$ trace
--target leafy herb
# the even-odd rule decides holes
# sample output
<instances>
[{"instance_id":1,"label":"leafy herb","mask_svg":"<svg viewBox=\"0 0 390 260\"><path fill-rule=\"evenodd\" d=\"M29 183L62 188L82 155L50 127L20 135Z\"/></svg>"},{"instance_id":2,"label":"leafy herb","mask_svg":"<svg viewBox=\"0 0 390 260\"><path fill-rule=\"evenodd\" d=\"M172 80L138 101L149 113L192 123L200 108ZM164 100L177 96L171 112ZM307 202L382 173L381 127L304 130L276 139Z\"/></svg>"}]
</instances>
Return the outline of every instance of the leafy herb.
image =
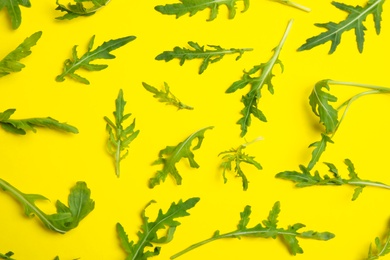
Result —
<instances>
[{"instance_id":1,"label":"leafy herb","mask_svg":"<svg viewBox=\"0 0 390 260\"><path fill-rule=\"evenodd\" d=\"M346 19L338 23L331 22L325 23L320 23L314 24L318 27L327 29L327 31L311 38L307 39L306 43L301 46L298 51L308 50L325 43L331 40L331 47L329 53L330 55L334 52L341 41L341 37L344 32L354 29L355 31L357 46L360 53L363 52L364 36L364 32L366 28L363 24L369 14L373 14L376 32L379 36L381 27L381 22L382 6L385 1L383 0L368 0L367 4L363 7L359 6L352 6L333 1L332 3L335 7L348 13L348 15Z\"/></svg>"},{"instance_id":2,"label":"leafy herb","mask_svg":"<svg viewBox=\"0 0 390 260\"><path fill-rule=\"evenodd\" d=\"M139 130L134 131L135 125L135 118L130 125L124 128L123 124L125 120L129 118L132 114L124 114L124 109L127 102L123 99L123 90L121 89L116 100L116 109L113 113L115 120L115 124L107 117L103 117L107 123L106 128L109 134L109 138L107 144L108 151L113 157L115 162L115 166L116 174L119 178L120 174L120 163L128 154L128 148L130 144L139 134Z\"/></svg>"},{"instance_id":3,"label":"leafy herb","mask_svg":"<svg viewBox=\"0 0 390 260\"><path fill-rule=\"evenodd\" d=\"M191 144L195 139L199 140L197 144L192 150L196 150L200 148L204 138L204 134L206 130L214 128L211 126L200 129L192 134L182 142L181 142L176 146L168 146L164 149L159 152L159 158L151 165L157 165L162 164L164 169L157 171L156 176L149 180L149 187L153 188L161 182L164 182L169 173L172 176L178 185L181 185L182 178L177 170L176 165L182 158L187 158L192 168L198 168L199 166L194 159L194 155L191 150Z\"/></svg>"},{"instance_id":4,"label":"leafy herb","mask_svg":"<svg viewBox=\"0 0 390 260\"><path fill-rule=\"evenodd\" d=\"M244 5L244 9L241 11L243 12L247 11L249 7L249 0L217 0L219 1L213 0L180 0L181 3L167 4L163 6L161 5L155 7L155 10L163 14L170 15L176 15L176 19L188 13L191 16L195 15L197 12L205 10L206 8L210 8L210 16L208 21L212 21L217 17L219 8L221 5L225 5L228 9L229 15L229 19L233 19L236 14L236 3L239 1L243 1Z\"/></svg>"},{"instance_id":5,"label":"leafy herb","mask_svg":"<svg viewBox=\"0 0 390 260\"><path fill-rule=\"evenodd\" d=\"M99 10L108 4L111 0L75 0L76 3L74 4L69 3L66 7L65 5L59 3L59 0L56 0L57 8L54 10L59 10L62 12L66 12L66 14L60 17L58 17L55 19L64 20L66 19L69 20L82 16L89 16L94 14ZM88 8L84 6L84 5L85 1L93 6Z\"/></svg>"},{"instance_id":6,"label":"leafy herb","mask_svg":"<svg viewBox=\"0 0 390 260\"><path fill-rule=\"evenodd\" d=\"M8 109L3 112L0 112L0 125L5 131L10 132L16 134L25 135L27 131L31 131L36 132L35 127L44 127L56 130L74 133L78 133L78 129L76 127L69 125L65 123L61 123L54 119L50 117L42 118L16 119L10 119L11 115L13 115L16 109Z\"/></svg>"},{"instance_id":7,"label":"leafy herb","mask_svg":"<svg viewBox=\"0 0 390 260\"><path fill-rule=\"evenodd\" d=\"M368 254L367 260L374 260L386 255L390 253L390 232L388 231L383 243L382 243L380 238L378 237L375 238L375 243L376 249L374 253L373 249L371 244L370 246Z\"/></svg>"},{"instance_id":8,"label":"leafy herb","mask_svg":"<svg viewBox=\"0 0 390 260\"><path fill-rule=\"evenodd\" d=\"M168 243L172 240L177 227L181 224L176 219L180 217L184 217L190 215L187 211L195 206L200 199L198 198L191 198L184 202L181 199L177 204L173 203L165 214L160 208L157 218L154 222L149 222L149 218L145 214L145 210L153 201L152 201L146 206L141 215L143 224L140 231L137 234L139 239L137 243L133 241L130 242L126 233L123 227L120 223L117 223L117 230L121 244L127 255L126 260L144 260L150 257L159 255L161 248L160 246L153 246L156 244ZM166 229L165 235L161 236L160 229ZM146 250L150 247L154 247L153 250Z\"/></svg>"},{"instance_id":9,"label":"leafy herb","mask_svg":"<svg viewBox=\"0 0 390 260\"><path fill-rule=\"evenodd\" d=\"M312 153L312 157L307 167L308 170L310 171L315 165L319 160L319 159L326 148L328 143L333 143L333 142L330 137L324 134L321 134L322 137L320 141L315 142L309 145L309 149L311 147L315 147L315 148Z\"/></svg>"},{"instance_id":10,"label":"leafy herb","mask_svg":"<svg viewBox=\"0 0 390 260\"><path fill-rule=\"evenodd\" d=\"M77 52L77 45L74 46L72 50L72 59L68 59L64 62L64 66L63 73L57 76L56 79L57 82L61 82L65 80L65 76L68 76L73 79L79 82L86 84L91 84L87 79L82 77L75 73L76 70L83 68L89 71L99 71L104 69L109 66L105 64L91 64L91 62L97 59L113 59L116 57L109 52L119 48L132 41L137 37L133 36L130 36L108 41L103 43L102 45L93 50L92 50L94 43L95 36L93 36L89 43L87 52L83 56L79 58Z\"/></svg>"},{"instance_id":11,"label":"leafy herb","mask_svg":"<svg viewBox=\"0 0 390 260\"><path fill-rule=\"evenodd\" d=\"M39 31L27 38L14 50L11 52L5 57L0 61L0 77L6 76L7 75L13 72L18 72L22 70L25 66L25 65L19 62L22 59L30 55L31 53L30 48L34 46L40 38L43 32Z\"/></svg>"},{"instance_id":12,"label":"leafy herb","mask_svg":"<svg viewBox=\"0 0 390 260\"><path fill-rule=\"evenodd\" d=\"M293 7L306 12L311 12L311 9L298 3L288 0L273 0L273 1Z\"/></svg>"},{"instance_id":13,"label":"leafy herb","mask_svg":"<svg viewBox=\"0 0 390 260\"><path fill-rule=\"evenodd\" d=\"M174 47L173 51L165 51L157 56L156 56L155 60L164 60L167 62L172 60L176 58L180 60L180 66L182 66L186 60L199 59L203 60L199 69L199 74L202 74L207 68L209 64L214 63L219 61L227 54L233 54L237 53L240 55L236 57L236 60L239 60L246 51L251 51L254 49L248 48L234 49L236 48L225 49L219 46L215 45L206 45L212 49L206 50L205 46L201 46L197 43L190 41L188 43L192 49L177 47L179 46Z\"/></svg>"},{"instance_id":14,"label":"leafy herb","mask_svg":"<svg viewBox=\"0 0 390 260\"><path fill-rule=\"evenodd\" d=\"M287 171L279 173L274 177L292 181L296 183L295 187L307 187L316 185L321 186L328 185L348 185L355 186L355 190L353 195L352 200L356 200L362 191L364 187L369 186L378 187L388 189L390 189L390 186L380 182L376 182L368 180L363 180L359 178L355 170L353 163L347 158L344 162L347 166L349 174L349 179L344 179L339 175L338 170L333 164L329 163L325 163L328 167L333 176L324 175L322 178L317 170L313 173L315 174L311 174L309 169L302 165L299 165L301 172L293 171Z\"/></svg>"},{"instance_id":15,"label":"leafy herb","mask_svg":"<svg viewBox=\"0 0 390 260\"><path fill-rule=\"evenodd\" d=\"M246 206L243 212L239 213L241 218L237 226L237 230L222 234L217 230L212 237L192 245L189 247L170 257L170 259L174 259L196 248L219 239L228 238L254 237L271 238L282 237L292 255L303 253L303 250L299 244L298 238L306 238L326 241L334 238L334 234L327 232L306 231L301 233L297 231L306 226L298 222L286 228L280 228L277 226L278 222L278 216L280 212L280 203L276 202L269 213L268 218L255 226L248 228L247 226L250 220L251 208L250 206Z\"/></svg>"},{"instance_id":16,"label":"leafy herb","mask_svg":"<svg viewBox=\"0 0 390 260\"><path fill-rule=\"evenodd\" d=\"M241 163L246 163L255 166L259 170L263 169L259 162L257 162L253 156L250 156L243 151L248 145L261 139L259 138L251 142L240 145L237 149L233 148L227 151L222 152L218 155L223 155L222 159L224 160L220 165L223 169L223 175L224 183L228 182L227 181L226 174L226 170L231 171L232 169L232 164L234 161L235 165L234 171L236 172L236 176L242 178L243 189L244 191L248 189L248 181L246 176L241 168Z\"/></svg>"},{"instance_id":17,"label":"leafy herb","mask_svg":"<svg viewBox=\"0 0 390 260\"><path fill-rule=\"evenodd\" d=\"M142 82L143 85L146 90L154 94L153 97L159 99L157 100L168 105L172 105L176 107L180 110L181 109L193 110L193 107L187 105L181 102L170 90L170 88L166 82L164 82L164 88L163 90L159 90L152 86L144 82Z\"/></svg>"},{"instance_id":18,"label":"leafy herb","mask_svg":"<svg viewBox=\"0 0 390 260\"><path fill-rule=\"evenodd\" d=\"M12 260L16 260L15 259L10 257L14 255L14 253L10 251L5 254L0 253L0 259Z\"/></svg>"},{"instance_id":19,"label":"leafy herb","mask_svg":"<svg viewBox=\"0 0 390 260\"><path fill-rule=\"evenodd\" d=\"M94 201L90 197L90 191L84 182L77 182L75 186L70 191L68 202L69 206L64 205L61 201L56 202L57 213L49 215L46 214L35 205L35 201L40 200L48 200L44 196L37 194L27 194L23 193L4 180L0 178L0 188L8 192L18 201L22 204L25 214L29 217L36 215L48 229L61 233L65 233L70 230L76 228L81 220L85 218L94 208Z\"/></svg>"},{"instance_id":20,"label":"leafy herb","mask_svg":"<svg viewBox=\"0 0 390 260\"><path fill-rule=\"evenodd\" d=\"M253 67L250 71L246 72L244 70L244 74L241 80L234 82L226 91L226 93L232 93L238 90L243 88L249 84L251 85L251 89L246 95L242 96L241 102L244 104L244 108L241 110L242 118L236 122L241 126L241 137L245 136L251 123L251 115L263 122L267 121L266 117L260 109L258 109L258 103L261 96L261 92L262 88L266 85L268 86L268 90L272 95L274 92L273 85L271 81L273 76L272 71L275 65L278 64L280 65L283 72L283 64L279 59L279 55L282 48L292 25L292 19L288 24L287 28L278 46L274 50L274 54L269 61ZM257 71L261 73L259 77L253 77L250 75L257 73Z\"/></svg>"},{"instance_id":21,"label":"leafy herb","mask_svg":"<svg viewBox=\"0 0 390 260\"><path fill-rule=\"evenodd\" d=\"M11 0L3 1L5 0L1 1L0 2L0 12L4 7L6 8L11 21L12 27L13 29L17 29L21 24L22 21L21 12L19 5L26 7L31 7L31 4L29 0Z\"/></svg>"}]
</instances>

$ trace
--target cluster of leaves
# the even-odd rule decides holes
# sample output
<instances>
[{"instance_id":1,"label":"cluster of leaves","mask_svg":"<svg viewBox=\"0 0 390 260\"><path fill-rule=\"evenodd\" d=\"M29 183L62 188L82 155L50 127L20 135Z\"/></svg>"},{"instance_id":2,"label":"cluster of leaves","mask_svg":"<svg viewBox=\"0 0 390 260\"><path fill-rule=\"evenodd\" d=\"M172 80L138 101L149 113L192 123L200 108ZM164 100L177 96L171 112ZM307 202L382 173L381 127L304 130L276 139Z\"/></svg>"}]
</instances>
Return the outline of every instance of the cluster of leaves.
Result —
<instances>
[{"instance_id":1,"label":"cluster of leaves","mask_svg":"<svg viewBox=\"0 0 390 260\"><path fill-rule=\"evenodd\" d=\"M69 20L82 16L90 16L94 14L100 9L107 5L111 0L75 0L75 4L73 4L69 3L67 6L59 3L59 0L56 1L57 6L56 10L58 10L62 12L66 12L66 14L60 17L55 18L61 20ZM84 3L91 4L92 6L93 7L88 7L84 6Z\"/></svg>"},{"instance_id":2,"label":"cluster of leaves","mask_svg":"<svg viewBox=\"0 0 390 260\"><path fill-rule=\"evenodd\" d=\"M157 218L153 222L149 222L149 218L145 214L145 210L153 201L152 201L146 206L141 215L142 223L141 230L137 233L138 237L138 242L130 241L123 227L120 223L117 223L117 230L121 244L127 255L126 259L138 260L142 260L159 255L161 248L160 246L153 246L156 244L168 243L172 240L176 229L180 224L176 219L190 215L187 211L195 206L200 199L195 197L196 198L191 198L184 202L181 199L177 204L173 202L165 214L160 208ZM167 230L165 234L161 236L161 230L163 229ZM154 250L148 250L151 246Z\"/></svg>"},{"instance_id":3,"label":"cluster of leaves","mask_svg":"<svg viewBox=\"0 0 390 260\"><path fill-rule=\"evenodd\" d=\"M368 257L367 256L366 260L375 260L390 253L390 231L388 231L386 236L385 237L383 242L380 241L382 240L378 237L375 238L375 245L376 249L373 249L371 244L369 248Z\"/></svg>"},{"instance_id":4,"label":"cluster of leaves","mask_svg":"<svg viewBox=\"0 0 390 260\"><path fill-rule=\"evenodd\" d=\"M319 232L310 230L310 231L299 232L300 229L306 226L300 223L296 223L285 228L278 227L278 218L280 211L280 203L276 202L270 212L267 219L252 227L247 227L250 220L251 208L248 204L244 209L244 211L240 213L240 220L235 231L222 234L217 230L212 237L192 245L189 247L170 257L170 259L174 259L196 248L219 239L232 238L252 237L273 238L282 237L290 252L294 255L303 253L303 249L300 247L298 239L299 238L313 239L325 241L329 240L335 237L334 233L326 232Z\"/></svg>"},{"instance_id":5,"label":"cluster of leaves","mask_svg":"<svg viewBox=\"0 0 390 260\"><path fill-rule=\"evenodd\" d=\"M115 170L118 177L120 176L120 163L128 154L128 148L130 144L139 134L139 130L134 131L135 125L135 118L129 126L125 127L123 125L124 121L130 117L131 113L125 114L124 113L125 106L127 102L123 99L123 90L121 89L116 100L116 109L113 113L115 119L115 123L111 121L108 117L103 117L106 122L106 129L109 134L109 138L107 144L108 152L113 156L115 163Z\"/></svg>"},{"instance_id":6,"label":"cluster of leaves","mask_svg":"<svg viewBox=\"0 0 390 260\"><path fill-rule=\"evenodd\" d=\"M199 59L203 60L199 69L199 74L202 74L207 68L209 64L217 62L221 60L225 55L239 53L235 60L239 60L246 51L251 51L254 49L248 48L241 48L239 49L235 48L225 49L220 46L216 45L206 45L212 49L206 50L205 46L201 46L195 42L189 41L188 44L192 49L177 47L179 46L174 47L173 51L165 51L157 56L156 56L155 60L163 60L167 62L176 59L180 59L180 66L183 65L186 60Z\"/></svg>"}]
</instances>

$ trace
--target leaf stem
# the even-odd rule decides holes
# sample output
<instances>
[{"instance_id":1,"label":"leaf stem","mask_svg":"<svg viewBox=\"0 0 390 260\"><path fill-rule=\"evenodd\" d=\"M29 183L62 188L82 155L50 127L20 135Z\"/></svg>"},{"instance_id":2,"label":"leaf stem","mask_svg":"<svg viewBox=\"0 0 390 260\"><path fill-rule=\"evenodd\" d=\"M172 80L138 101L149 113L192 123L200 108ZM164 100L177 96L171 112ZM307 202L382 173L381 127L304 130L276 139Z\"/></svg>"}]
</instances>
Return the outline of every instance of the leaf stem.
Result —
<instances>
[{"instance_id":1,"label":"leaf stem","mask_svg":"<svg viewBox=\"0 0 390 260\"><path fill-rule=\"evenodd\" d=\"M286 5L293 7L306 12L311 12L311 9L298 3L292 1L286 0L273 0L271 1L279 2Z\"/></svg>"},{"instance_id":2,"label":"leaf stem","mask_svg":"<svg viewBox=\"0 0 390 260\"><path fill-rule=\"evenodd\" d=\"M358 180L360 181L347 181L346 183L350 185L363 186L368 186L377 187L381 188L390 189L390 186L383 183L378 182L374 182L370 181Z\"/></svg>"}]
</instances>

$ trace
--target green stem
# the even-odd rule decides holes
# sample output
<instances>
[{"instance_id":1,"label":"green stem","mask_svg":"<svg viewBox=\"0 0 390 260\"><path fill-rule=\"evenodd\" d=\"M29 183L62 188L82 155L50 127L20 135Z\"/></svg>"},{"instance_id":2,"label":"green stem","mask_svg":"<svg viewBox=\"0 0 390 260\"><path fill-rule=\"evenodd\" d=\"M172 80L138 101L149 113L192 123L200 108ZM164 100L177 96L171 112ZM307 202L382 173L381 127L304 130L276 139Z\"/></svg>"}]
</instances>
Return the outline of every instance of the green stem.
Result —
<instances>
[{"instance_id":1,"label":"green stem","mask_svg":"<svg viewBox=\"0 0 390 260\"><path fill-rule=\"evenodd\" d=\"M383 183L377 182L367 181L363 180L355 181L348 181L347 179L346 183L350 185L361 186L368 186L377 187L381 188L390 189L390 186Z\"/></svg>"},{"instance_id":2,"label":"green stem","mask_svg":"<svg viewBox=\"0 0 390 260\"><path fill-rule=\"evenodd\" d=\"M311 9L298 3L293 2L288 0L273 0L273 1L282 3L283 4L293 7L306 12L311 12Z\"/></svg>"}]
</instances>

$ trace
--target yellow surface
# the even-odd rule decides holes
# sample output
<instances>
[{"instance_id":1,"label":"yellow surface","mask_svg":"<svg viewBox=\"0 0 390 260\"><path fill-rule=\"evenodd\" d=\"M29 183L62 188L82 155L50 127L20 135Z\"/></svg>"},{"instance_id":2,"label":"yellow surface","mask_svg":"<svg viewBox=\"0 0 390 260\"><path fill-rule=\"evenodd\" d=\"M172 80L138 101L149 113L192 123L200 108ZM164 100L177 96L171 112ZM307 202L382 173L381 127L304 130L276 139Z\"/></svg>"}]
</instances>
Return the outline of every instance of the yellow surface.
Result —
<instances>
[{"instance_id":1,"label":"yellow surface","mask_svg":"<svg viewBox=\"0 0 390 260\"><path fill-rule=\"evenodd\" d=\"M376 36L371 15L365 23L367 28L363 54L358 54L353 31L343 34L342 41L334 54L328 55L330 43L302 52L295 51L308 38L322 32L313 23L340 21L346 14L333 7L329 1L299 0L301 4L311 7L313 12L307 13L267 0L252 1L248 12L240 13L240 4L235 18L229 21L225 6L221 7L218 17L213 22L206 22L210 11L206 10L191 17L186 15L178 19L158 13L153 7L176 1L114 1L91 17L60 21L53 19L59 15L54 1L32 1L32 8L22 8L22 24L18 30L12 30L5 10L0 12L0 58L4 57L28 36L37 31L42 31L43 35L29 57L21 61L27 67L20 72L1 78L0 111L15 107L15 118L42 117L49 116L78 127L80 134L74 135L42 129L22 137L0 131L1 177L26 193L40 193L52 201L37 203L46 212L53 213L56 199L66 202L69 190L77 181L86 181L97 207L77 228L63 235L46 230L38 219L25 217L21 206L8 193L0 193L0 252L14 251L17 260L51 260L57 255L63 260L79 258L85 260L110 259L125 259L125 254L120 246L115 227L117 221L123 225L131 240L137 240L136 234L141 225L140 212L150 200L158 201L146 210L152 221L158 209L166 210L172 202L200 196L200 201L190 212L190 216L182 219L172 242L162 246L161 254L154 259L168 259L173 254L196 242L210 237L214 231L228 232L235 229L244 206L252 205L251 227L265 219L276 200L281 202L280 227L299 222L307 226L306 230L329 231L336 234L335 238L327 242L299 239L305 254L292 257L280 239L251 238L220 240L183 255L180 259L363 259L375 237L385 235L390 215L388 204L390 191L367 187L355 203L351 201L353 187L313 187L298 189L290 182L274 178L279 171L298 170L299 163L305 165L309 162L312 150L307 148L309 144L318 140L322 129L309 107L308 97L312 88L317 81L327 78L373 84L390 87L388 72L390 29L389 2L384 4L382 34ZM390 127L388 116L390 96L364 97L354 104L334 139L335 144L328 147L321 160L332 162L348 177L343 162L345 158L352 159L360 178L390 183L388 152ZM290 18L295 20L280 57L285 66L284 74L276 67L274 80L275 95L264 91L259 106L268 118L267 124L254 120L246 136L247 142L261 135L265 139L248 147L245 151L256 158L265 169L258 171L251 167L243 168L250 182L248 191L243 192L240 179L229 173L227 183L223 184L219 153L246 142L239 137L240 129L236 123L242 106L240 99L247 89L229 95L224 93L231 83L240 79L243 71L268 60L274 47L278 44ZM78 72L90 80L89 87L67 78L62 84L55 81L55 76L61 73L63 60L71 57L71 49L76 44L81 55L92 36L96 34L95 47L108 40L133 35L136 40L112 52L117 59L100 61L109 67L101 72ZM184 182L180 187L170 179L153 189L148 189L147 182L161 167L150 165L165 146L178 144L195 131L206 126L214 126L214 130L207 130L202 148L194 152L200 169L190 168L186 160L177 165ZM127 112L132 114L141 133L131 144L128 158L122 161L122 177L116 178L111 157L106 153L105 144L107 137L103 116L112 116L118 91L123 88ZM254 49L235 62L234 56L225 56L220 62L210 65L203 75L198 75L199 61L188 61L181 67L177 59L167 63L154 60L156 55L175 46L185 47L188 41L238 48L249 47ZM180 111L158 102L142 87L141 81L160 88L164 81L169 84L173 93L185 103L194 107L194 111ZM342 85L332 88L340 94L355 93ZM343 1L355 5L366 1Z\"/></svg>"}]
</instances>

